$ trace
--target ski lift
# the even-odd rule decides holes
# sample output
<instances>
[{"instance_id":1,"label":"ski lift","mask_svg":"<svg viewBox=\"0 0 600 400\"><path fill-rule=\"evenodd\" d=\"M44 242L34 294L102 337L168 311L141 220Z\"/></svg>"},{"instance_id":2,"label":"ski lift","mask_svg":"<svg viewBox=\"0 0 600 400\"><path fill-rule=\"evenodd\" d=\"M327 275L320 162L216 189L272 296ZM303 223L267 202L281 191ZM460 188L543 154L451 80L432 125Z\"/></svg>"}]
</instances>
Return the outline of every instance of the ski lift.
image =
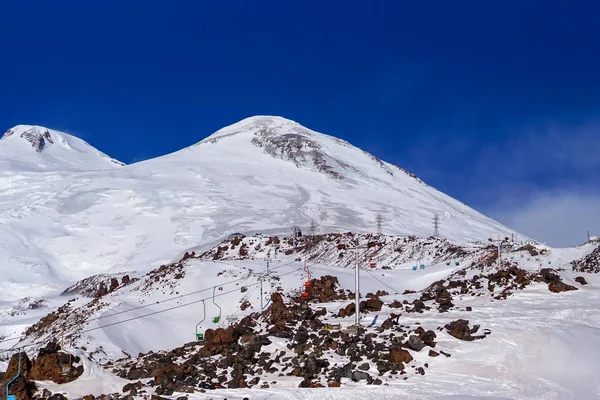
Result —
<instances>
[{"instance_id":1,"label":"ski lift","mask_svg":"<svg viewBox=\"0 0 600 400\"><path fill-rule=\"evenodd\" d=\"M202 342L204 342L205 338L204 337L204 333L200 333L199 331L199 327L203 322L206 318L206 309L205 302L206 301L202 300L203 308L203 317L201 321L196 325L196 337L197 341Z\"/></svg>"},{"instance_id":2,"label":"ski lift","mask_svg":"<svg viewBox=\"0 0 600 400\"><path fill-rule=\"evenodd\" d=\"M16 376L14 377L7 383L6 388L6 400L17 400L17 396L15 395L9 395L9 386L20 376L21 370L21 352L19 349L18 367L18 371Z\"/></svg>"},{"instance_id":3,"label":"ski lift","mask_svg":"<svg viewBox=\"0 0 600 400\"><path fill-rule=\"evenodd\" d=\"M61 349L57 352L60 354L59 361L59 365L61 369L61 375L68 376L70 375L72 362L72 355L66 351Z\"/></svg>"},{"instance_id":4,"label":"ski lift","mask_svg":"<svg viewBox=\"0 0 600 400\"><path fill-rule=\"evenodd\" d=\"M215 323L219 323L221 318L221 308L215 301L215 295L216 289L217 287L215 286L213 290L213 303L219 310L219 315L215 317L212 318L212 322ZM222 289L221 287L220 289Z\"/></svg>"},{"instance_id":5,"label":"ski lift","mask_svg":"<svg viewBox=\"0 0 600 400\"><path fill-rule=\"evenodd\" d=\"M344 244L338 244L337 248L339 249L337 250L344 250L346 249L346 245Z\"/></svg>"}]
</instances>

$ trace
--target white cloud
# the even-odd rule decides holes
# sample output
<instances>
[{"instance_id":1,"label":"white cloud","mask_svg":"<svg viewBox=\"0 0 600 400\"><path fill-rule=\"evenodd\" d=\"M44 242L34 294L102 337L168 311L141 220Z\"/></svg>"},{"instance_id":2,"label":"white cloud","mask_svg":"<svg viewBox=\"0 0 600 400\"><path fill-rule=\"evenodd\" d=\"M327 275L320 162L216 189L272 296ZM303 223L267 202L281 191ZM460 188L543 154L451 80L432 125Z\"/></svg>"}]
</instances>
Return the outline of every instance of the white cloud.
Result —
<instances>
[{"instance_id":1,"label":"white cloud","mask_svg":"<svg viewBox=\"0 0 600 400\"><path fill-rule=\"evenodd\" d=\"M587 240L587 229L591 235L600 235L600 194L592 194L572 192L556 192L554 193L538 194L525 204L515 204L499 210L495 214L497 219L512 228L539 241L544 242L553 247L567 247L580 244Z\"/></svg>"}]
</instances>

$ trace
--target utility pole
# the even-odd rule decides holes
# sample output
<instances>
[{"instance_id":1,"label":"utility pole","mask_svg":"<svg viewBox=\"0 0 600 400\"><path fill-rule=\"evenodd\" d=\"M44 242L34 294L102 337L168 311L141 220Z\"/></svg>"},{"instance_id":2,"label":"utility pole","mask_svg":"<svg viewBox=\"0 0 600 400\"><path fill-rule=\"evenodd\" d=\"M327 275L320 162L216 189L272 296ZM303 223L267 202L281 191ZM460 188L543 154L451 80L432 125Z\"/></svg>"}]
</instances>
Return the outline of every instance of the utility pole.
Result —
<instances>
[{"instance_id":1,"label":"utility pole","mask_svg":"<svg viewBox=\"0 0 600 400\"><path fill-rule=\"evenodd\" d=\"M359 269L359 264L358 249L365 249L369 247L365 246L357 246L355 247L348 247L347 250L355 250L355 325L358 335L360 332L360 298Z\"/></svg>"},{"instance_id":2,"label":"utility pole","mask_svg":"<svg viewBox=\"0 0 600 400\"><path fill-rule=\"evenodd\" d=\"M502 244L509 241L507 240L510 238L506 237L503 239L497 238L499 239L492 239L492 237L490 237L489 240L491 242L497 242L497 255L498 253L497 262L498 268L501 268L501 254Z\"/></svg>"},{"instance_id":3,"label":"utility pole","mask_svg":"<svg viewBox=\"0 0 600 400\"><path fill-rule=\"evenodd\" d=\"M438 237L439 235L439 216L436 212L434 219L434 237Z\"/></svg>"},{"instance_id":4,"label":"utility pole","mask_svg":"<svg viewBox=\"0 0 600 400\"><path fill-rule=\"evenodd\" d=\"M377 233L380 234L382 233L382 228L383 218L380 213L378 213L376 218L377 226Z\"/></svg>"}]
</instances>

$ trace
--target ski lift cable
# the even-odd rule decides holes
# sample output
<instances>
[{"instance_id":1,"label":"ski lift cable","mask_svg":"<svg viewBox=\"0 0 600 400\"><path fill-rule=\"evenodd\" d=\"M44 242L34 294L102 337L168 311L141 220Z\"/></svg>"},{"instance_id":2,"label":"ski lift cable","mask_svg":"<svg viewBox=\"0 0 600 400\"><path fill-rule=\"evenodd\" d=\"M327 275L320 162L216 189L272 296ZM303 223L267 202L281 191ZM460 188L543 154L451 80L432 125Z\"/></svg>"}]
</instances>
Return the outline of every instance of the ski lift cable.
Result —
<instances>
[{"instance_id":1,"label":"ski lift cable","mask_svg":"<svg viewBox=\"0 0 600 400\"><path fill-rule=\"evenodd\" d=\"M202 302L213 298L210 296L205 298L174 306L161 310L156 311L115 322L98 326L77 332L81 334L90 332L104 328L113 326L139 319L159 314ZM19 349L22 349L36 346L47 342L47 339L42 341L35 342L19 347ZM239 289L236 288L216 295L215 297L218 297L233 293L238 291ZM290 274L295 273L301 270L301 268L299 268L289 271L278 276L285 276ZM246 286L255 286L260 284L260 282L255 282Z\"/></svg>"},{"instance_id":2,"label":"ski lift cable","mask_svg":"<svg viewBox=\"0 0 600 400\"><path fill-rule=\"evenodd\" d=\"M89 322L106 318L141 309L149 307L155 305L177 300L186 297L214 289L213 287L206 288L184 294L171 297L164 300L159 301L139 306L116 312L99 316L88 320ZM219 285L221 287L238 282L247 280L247 278L240 278L235 280L229 281ZM297 261L293 261L278 266L270 269L270 270L274 270L282 268L291 264L295 263Z\"/></svg>"},{"instance_id":3,"label":"ski lift cable","mask_svg":"<svg viewBox=\"0 0 600 400\"><path fill-rule=\"evenodd\" d=\"M388 288L392 290L398 294L401 292L396 289L387 284L375 276L373 275L371 271L365 268L363 269L376 280Z\"/></svg>"},{"instance_id":4,"label":"ski lift cable","mask_svg":"<svg viewBox=\"0 0 600 400\"><path fill-rule=\"evenodd\" d=\"M140 306L130 308L117 312L103 315L87 320L87 322L91 322L107 318L113 316L115 316L134 311L169 302L200 293L207 291L214 287L206 288L181 295L176 296L152 303L147 304ZM3 343L11 341L20 340L27 338L27 335L21 335L0 340L0 343ZM248 278L241 278L226 282L220 285L222 287L237 282L246 280ZM270 269L275 270L291 265L297 261L291 261Z\"/></svg>"}]
</instances>

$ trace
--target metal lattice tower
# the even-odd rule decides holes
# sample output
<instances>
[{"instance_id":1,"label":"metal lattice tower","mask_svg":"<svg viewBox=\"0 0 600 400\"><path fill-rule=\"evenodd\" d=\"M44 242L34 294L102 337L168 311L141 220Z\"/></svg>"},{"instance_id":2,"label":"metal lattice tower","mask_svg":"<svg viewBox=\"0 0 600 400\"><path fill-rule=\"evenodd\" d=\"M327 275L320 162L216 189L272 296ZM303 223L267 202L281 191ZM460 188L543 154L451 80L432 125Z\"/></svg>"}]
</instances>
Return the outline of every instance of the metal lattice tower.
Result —
<instances>
[{"instance_id":1,"label":"metal lattice tower","mask_svg":"<svg viewBox=\"0 0 600 400\"><path fill-rule=\"evenodd\" d=\"M378 213L376 218L377 226L377 233L380 234L382 233L383 217Z\"/></svg>"},{"instance_id":2,"label":"metal lattice tower","mask_svg":"<svg viewBox=\"0 0 600 400\"><path fill-rule=\"evenodd\" d=\"M437 237L439 236L439 215L437 214L435 214L434 221L434 236Z\"/></svg>"},{"instance_id":3,"label":"metal lattice tower","mask_svg":"<svg viewBox=\"0 0 600 400\"><path fill-rule=\"evenodd\" d=\"M309 228L311 232L311 235L314 237L317 226L316 222L313 220L311 220L311 223Z\"/></svg>"}]
</instances>

